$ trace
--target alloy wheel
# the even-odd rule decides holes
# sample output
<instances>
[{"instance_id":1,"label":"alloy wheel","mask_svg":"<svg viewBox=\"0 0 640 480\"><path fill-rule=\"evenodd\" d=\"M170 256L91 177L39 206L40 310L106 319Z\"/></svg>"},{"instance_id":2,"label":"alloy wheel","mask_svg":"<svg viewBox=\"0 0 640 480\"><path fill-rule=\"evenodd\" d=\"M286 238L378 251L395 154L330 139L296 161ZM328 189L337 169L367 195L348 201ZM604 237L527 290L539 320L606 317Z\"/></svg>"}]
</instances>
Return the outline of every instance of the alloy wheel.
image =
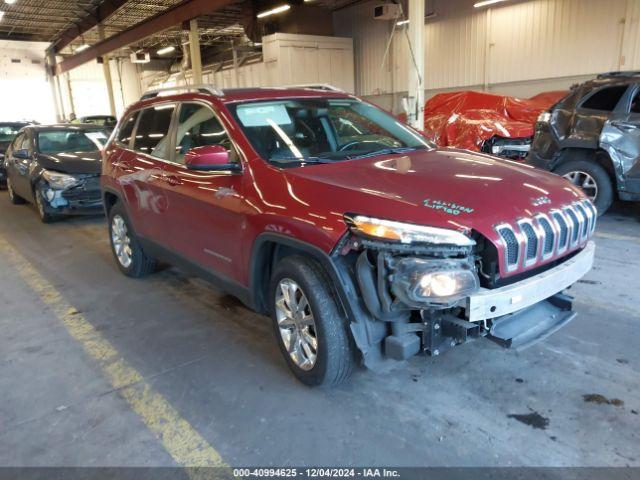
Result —
<instances>
[{"instance_id":1,"label":"alloy wheel","mask_svg":"<svg viewBox=\"0 0 640 480\"><path fill-rule=\"evenodd\" d=\"M276 290L275 307L278 330L284 345L292 361L301 369L307 371L314 367L317 359L318 346L317 331L314 317L309 303L306 296L298 283L288 278L284 278L280 281Z\"/></svg>"},{"instance_id":2,"label":"alloy wheel","mask_svg":"<svg viewBox=\"0 0 640 480\"><path fill-rule=\"evenodd\" d=\"M111 238L114 252L118 260L122 267L127 268L132 264L132 256L131 241L126 223L123 217L119 215L115 215L112 220L111 227Z\"/></svg>"},{"instance_id":3,"label":"alloy wheel","mask_svg":"<svg viewBox=\"0 0 640 480\"><path fill-rule=\"evenodd\" d=\"M598 192L598 187L596 182L594 178L589 174L583 171L571 171L562 176L575 185L582 189L586 196L593 202L595 202Z\"/></svg>"}]
</instances>

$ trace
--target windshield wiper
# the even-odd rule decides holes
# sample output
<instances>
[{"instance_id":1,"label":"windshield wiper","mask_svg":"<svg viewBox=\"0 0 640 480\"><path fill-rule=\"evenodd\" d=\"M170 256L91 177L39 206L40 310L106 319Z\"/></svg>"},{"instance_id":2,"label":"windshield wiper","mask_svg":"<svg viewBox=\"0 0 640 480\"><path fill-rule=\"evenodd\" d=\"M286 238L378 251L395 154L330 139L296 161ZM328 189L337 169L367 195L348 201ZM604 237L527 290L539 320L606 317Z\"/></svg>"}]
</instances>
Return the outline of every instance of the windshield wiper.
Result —
<instances>
[{"instance_id":1,"label":"windshield wiper","mask_svg":"<svg viewBox=\"0 0 640 480\"><path fill-rule=\"evenodd\" d=\"M362 154L352 156L353 159L371 157L380 155L393 154L402 154L426 148L423 146L418 146L416 147L392 147L384 148L376 150Z\"/></svg>"},{"instance_id":2,"label":"windshield wiper","mask_svg":"<svg viewBox=\"0 0 640 480\"><path fill-rule=\"evenodd\" d=\"M299 157L291 156L289 157L282 157L274 158L270 159L271 162L286 163L293 163L293 161L301 163L319 163L317 164L333 163L333 161L326 158L315 156L303 157Z\"/></svg>"}]
</instances>

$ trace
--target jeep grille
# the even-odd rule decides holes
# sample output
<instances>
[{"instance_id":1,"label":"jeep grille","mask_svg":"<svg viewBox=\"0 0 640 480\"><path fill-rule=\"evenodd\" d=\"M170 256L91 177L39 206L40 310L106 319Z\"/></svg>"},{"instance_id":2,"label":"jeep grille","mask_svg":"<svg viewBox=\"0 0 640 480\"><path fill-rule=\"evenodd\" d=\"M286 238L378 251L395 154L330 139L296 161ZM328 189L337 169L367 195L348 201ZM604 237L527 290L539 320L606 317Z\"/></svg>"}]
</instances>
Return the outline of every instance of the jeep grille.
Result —
<instances>
[{"instance_id":1,"label":"jeep grille","mask_svg":"<svg viewBox=\"0 0 640 480\"><path fill-rule=\"evenodd\" d=\"M532 267L553 257L557 257L569 250L573 250L583 243L593 234L596 224L597 211L590 201L586 200L566 205L559 209L553 209L546 213L539 213L530 218L519 219L515 224L503 223L496 225L495 229L501 240L501 247L504 252L504 259L507 272L511 272L519 269Z\"/></svg>"}]
</instances>

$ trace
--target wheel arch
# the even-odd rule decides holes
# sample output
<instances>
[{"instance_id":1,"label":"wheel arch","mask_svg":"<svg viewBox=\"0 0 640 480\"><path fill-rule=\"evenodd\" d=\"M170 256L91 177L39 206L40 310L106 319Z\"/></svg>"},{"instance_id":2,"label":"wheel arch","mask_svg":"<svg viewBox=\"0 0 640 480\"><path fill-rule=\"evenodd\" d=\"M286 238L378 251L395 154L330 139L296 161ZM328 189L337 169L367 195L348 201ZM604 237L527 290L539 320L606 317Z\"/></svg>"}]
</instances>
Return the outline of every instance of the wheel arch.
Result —
<instances>
[{"instance_id":1,"label":"wheel arch","mask_svg":"<svg viewBox=\"0 0 640 480\"><path fill-rule=\"evenodd\" d=\"M103 201L103 205L106 217L108 217L111 209L117 202L121 200L120 195L116 192L110 189L105 189L102 193Z\"/></svg>"},{"instance_id":2,"label":"wheel arch","mask_svg":"<svg viewBox=\"0 0 640 480\"><path fill-rule=\"evenodd\" d=\"M607 173L613 185L618 186L618 181L614 165L607 151L600 148L595 149L583 148L567 148L562 150L558 157L558 160L554 166L553 171L556 171L560 166L573 161L583 161L594 162L602 167Z\"/></svg>"},{"instance_id":3,"label":"wheel arch","mask_svg":"<svg viewBox=\"0 0 640 480\"><path fill-rule=\"evenodd\" d=\"M327 275L332 292L337 300L338 308L351 319L353 313L347 304L348 298L340 280L340 274L338 268L329 255L317 247L308 243L276 233L263 233L257 237L253 245L249 269L249 276L250 290L253 296L252 301L255 310L261 313L268 313L267 299L269 283L274 267L282 258L296 254L302 255L313 259L321 266L323 273Z\"/></svg>"}]
</instances>

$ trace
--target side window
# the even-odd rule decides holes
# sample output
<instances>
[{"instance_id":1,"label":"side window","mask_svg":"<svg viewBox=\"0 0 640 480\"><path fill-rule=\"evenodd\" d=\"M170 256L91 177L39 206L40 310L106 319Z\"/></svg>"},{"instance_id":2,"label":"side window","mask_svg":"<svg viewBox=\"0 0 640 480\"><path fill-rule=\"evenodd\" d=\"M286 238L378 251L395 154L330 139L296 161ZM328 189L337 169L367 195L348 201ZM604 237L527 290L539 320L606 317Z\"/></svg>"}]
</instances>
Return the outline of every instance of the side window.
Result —
<instances>
[{"instance_id":1,"label":"side window","mask_svg":"<svg viewBox=\"0 0 640 480\"><path fill-rule=\"evenodd\" d=\"M603 88L592 95L582 102L581 108L610 112L614 110L621 98L627 90L628 86L624 85L623 86L619 86Z\"/></svg>"},{"instance_id":2,"label":"side window","mask_svg":"<svg viewBox=\"0 0 640 480\"><path fill-rule=\"evenodd\" d=\"M29 133L25 133L22 139L22 141L19 148L21 149L25 149L31 151L33 151L33 143L31 137L27 134Z\"/></svg>"},{"instance_id":3,"label":"side window","mask_svg":"<svg viewBox=\"0 0 640 480\"><path fill-rule=\"evenodd\" d=\"M230 150L232 145L226 132L218 120L211 108L200 104L190 103L181 104L178 125L176 129L175 156L175 161L179 163L184 163L184 156L190 150L197 147L212 145L220 145Z\"/></svg>"},{"instance_id":4,"label":"side window","mask_svg":"<svg viewBox=\"0 0 640 480\"><path fill-rule=\"evenodd\" d=\"M117 137L117 142L127 146L129 145L134 126L139 114L138 110L128 116L123 122Z\"/></svg>"},{"instance_id":5,"label":"side window","mask_svg":"<svg viewBox=\"0 0 640 480\"><path fill-rule=\"evenodd\" d=\"M139 121L134 141L134 150L163 159L168 159L170 138L168 134L171 123L172 116L175 109L175 105L161 105L163 106L153 107L146 109L141 112Z\"/></svg>"},{"instance_id":6,"label":"side window","mask_svg":"<svg viewBox=\"0 0 640 480\"><path fill-rule=\"evenodd\" d=\"M630 105L630 113L636 114L640 114L640 88L638 88L635 93Z\"/></svg>"},{"instance_id":7,"label":"side window","mask_svg":"<svg viewBox=\"0 0 640 480\"><path fill-rule=\"evenodd\" d=\"M11 145L11 150L13 151L21 149L21 146L23 141L25 137L25 133L19 133L14 139Z\"/></svg>"}]
</instances>

